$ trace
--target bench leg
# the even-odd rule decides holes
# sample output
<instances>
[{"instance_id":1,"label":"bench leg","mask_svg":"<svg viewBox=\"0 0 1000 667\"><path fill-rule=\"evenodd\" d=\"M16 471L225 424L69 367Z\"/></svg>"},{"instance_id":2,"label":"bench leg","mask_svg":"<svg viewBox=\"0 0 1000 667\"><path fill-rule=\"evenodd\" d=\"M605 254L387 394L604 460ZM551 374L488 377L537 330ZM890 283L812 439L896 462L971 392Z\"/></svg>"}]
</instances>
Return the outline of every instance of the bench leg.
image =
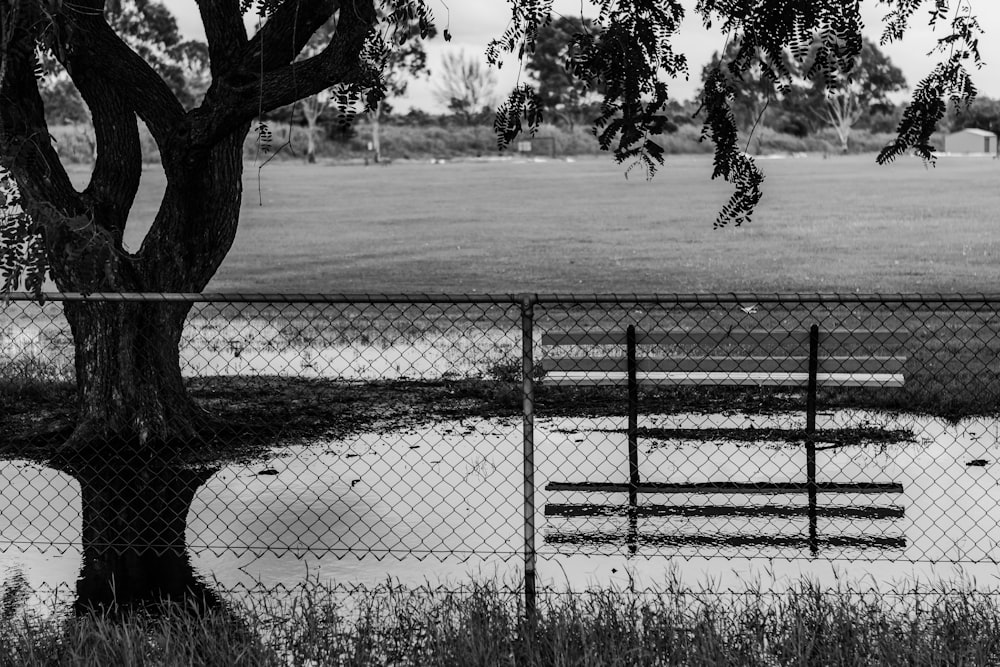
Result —
<instances>
[{"instance_id":1,"label":"bench leg","mask_svg":"<svg viewBox=\"0 0 1000 667\"><path fill-rule=\"evenodd\" d=\"M634 515L637 504L637 489L639 482L637 429L638 413L637 364L636 359L636 331L634 325L629 325L626 332L626 340L628 383L628 426L627 431L628 439L629 481L629 507Z\"/></svg>"}]
</instances>

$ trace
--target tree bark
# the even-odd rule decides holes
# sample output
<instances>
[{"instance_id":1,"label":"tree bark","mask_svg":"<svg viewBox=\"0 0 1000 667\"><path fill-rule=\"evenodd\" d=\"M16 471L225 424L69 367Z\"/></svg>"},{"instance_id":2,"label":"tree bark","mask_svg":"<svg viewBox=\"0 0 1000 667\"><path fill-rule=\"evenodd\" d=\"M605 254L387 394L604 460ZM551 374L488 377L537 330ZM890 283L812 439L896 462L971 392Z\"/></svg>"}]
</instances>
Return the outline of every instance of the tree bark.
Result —
<instances>
[{"instance_id":1,"label":"tree bark","mask_svg":"<svg viewBox=\"0 0 1000 667\"><path fill-rule=\"evenodd\" d=\"M191 304L118 302L66 302L65 311L74 337L78 412L77 426L65 447L74 450L113 451L121 447L136 451L155 451L174 450L191 444L199 437L198 410L187 394L180 371L179 345L185 317Z\"/></svg>"}]
</instances>

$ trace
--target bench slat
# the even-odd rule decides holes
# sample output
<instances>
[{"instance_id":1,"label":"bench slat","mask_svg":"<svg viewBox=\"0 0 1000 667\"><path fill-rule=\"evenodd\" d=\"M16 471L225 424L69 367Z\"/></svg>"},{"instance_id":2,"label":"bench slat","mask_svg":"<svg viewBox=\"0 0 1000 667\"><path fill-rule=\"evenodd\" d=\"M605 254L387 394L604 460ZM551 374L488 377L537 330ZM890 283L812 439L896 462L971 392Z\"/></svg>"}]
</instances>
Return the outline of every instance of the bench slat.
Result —
<instances>
[{"instance_id":1,"label":"bench slat","mask_svg":"<svg viewBox=\"0 0 1000 667\"><path fill-rule=\"evenodd\" d=\"M556 503L547 503L544 508L544 516L579 517L597 517L628 516L633 513L639 517L748 517L752 518L767 517L791 518L809 516L810 507L799 505L697 505L679 505L645 504L639 506ZM844 506L818 506L814 510L819 517L879 520L904 518L904 507L892 505L888 506L875 505Z\"/></svg>"},{"instance_id":2,"label":"bench slat","mask_svg":"<svg viewBox=\"0 0 1000 667\"><path fill-rule=\"evenodd\" d=\"M808 382L808 372L645 372L637 375L638 386L701 385L746 386L805 386ZM904 387L903 373L817 373L818 386L861 387ZM627 373L615 371L594 373L565 371L547 373L541 383L552 386L627 386Z\"/></svg>"},{"instance_id":3,"label":"bench slat","mask_svg":"<svg viewBox=\"0 0 1000 667\"><path fill-rule=\"evenodd\" d=\"M684 357L680 358L641 358L637 360L637 372L664 372L741 373L764 372L769 373L780 372L791 373L808 371L808 357ZM864 357L827 357L819 359L818 372L823 373L902 373L906 358L899 356L868 356ZM571 357L543 358L541 367L546 371L595 373L600 372L627 371L627 359L622 357L575 358Z\"/></svg>"},{"instance_id":4,"label":"bench slat","mask_svg":"<svg viewBox=\"0 0 1000 667\"><path fill-rule=\"evenodd\" d=\"M667 329L636 332L637 345L719 344L758 345L765 343L775 344L792 342L808 348L809 332L808 328L792 330L699 330ZM625 345L626 333L624 329L604 331L598 330L573 329L564 331L544 332L542 338L542 346L562 346ZM836 344L842 346L848 344L854 345L900 343L904 340L905 332L882 329L872 330L854 330L837 329L826 331L820 330L820 347L829 351Z\"/></svg>"},{"instance_id":5,"label":"bench slat","mask_svg":"<svg viewBox=\"0 0 1000 667\"><path fill-rule=\"evenodd\" d=\"M804 482L739 482L722 481L718 482L694 483L642 482L636 487L639 493L730 494L796 494L808 492L808 485ZM902 483L891 482L817 482L817 492L834 493L903 493ZM585 481L587 482L549 482L544 490L553 491L614 492L627 493L629 489L629 483Z\"/></svg>"},{"instance_id":6,"label":"bench slat","mask_svg":"<svg viewBox=\"0 0 1000 667\"><path fill-rule=\"evenodd\" d=\"M835 548L902 549L906 548L906 538L880 535L867 536L863 535L854 536L846 535L824 536L813 538L806 536L752 534L657 534L639 533L632 537L621 532L582 531L578 532L556 532L546 533L543 539L546 544L558 545L615 546L635 545L644 548L661 548L692 547L701 549L710 548L737 548L756 547L760 548L801 549L816 547L820 549Z\"/></svg>"}]
</instances>

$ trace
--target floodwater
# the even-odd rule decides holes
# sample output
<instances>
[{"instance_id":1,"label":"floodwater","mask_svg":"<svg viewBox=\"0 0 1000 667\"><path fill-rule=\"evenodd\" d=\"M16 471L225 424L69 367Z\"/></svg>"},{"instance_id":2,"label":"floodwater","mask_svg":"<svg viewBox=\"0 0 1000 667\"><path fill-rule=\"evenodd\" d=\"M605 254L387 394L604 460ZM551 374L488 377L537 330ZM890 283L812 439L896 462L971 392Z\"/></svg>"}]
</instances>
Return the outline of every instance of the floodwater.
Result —
<instances>
[{"instance_id":1,"label":"floodwater","mask_svg":"<svg viewBox=\"0 0 1000 667\"><path fill-rule=\"evenodd\" d=\"M888 493L820 493L811 518L805 494L720 494L701 491L642 493L635 513L627 511L627 493L548 490L549 483L624 482L629 478L624 418L537 418L535 428L534 524L540 584L578 590L589 586L658 587L670 573L691 585L710 584L716 589L779 588L805 575L830 584L857 580L882 589L904 580L974 579L979 586L997 589L1000 559L998 422L980 419L950 424L931 418L857 411L820 414L816 425L822 433L867 428L838 446L819 442L816 481L895 484ZM385 433L370 433L317 446L276 449L272 458L184 477L175 565L214 590L297 586L306 578L348 585L386 583L454 585L475 577L517 586L524 568L523 454L520 419L468 419ZM88 564L101 559L93 547L109 529L89 511L120 478L79 477L21 461L0 464L0 577L6 590L16 583L22 591L79 590ZM805 482L803 443L776 436L777 430L802 429L802 414L750 415L648 415L640 419L640 475L642 482L695 484L705 482ZM160 504L173 482L165 478L159 486L145 482L131 492L133 500L155 486ZM760 438L726 439L726 428L760 432ZM895 434L890 442L875 437L879 430ZM718 429L694 438L691 429Z\"/></svg>"}]
</instances>

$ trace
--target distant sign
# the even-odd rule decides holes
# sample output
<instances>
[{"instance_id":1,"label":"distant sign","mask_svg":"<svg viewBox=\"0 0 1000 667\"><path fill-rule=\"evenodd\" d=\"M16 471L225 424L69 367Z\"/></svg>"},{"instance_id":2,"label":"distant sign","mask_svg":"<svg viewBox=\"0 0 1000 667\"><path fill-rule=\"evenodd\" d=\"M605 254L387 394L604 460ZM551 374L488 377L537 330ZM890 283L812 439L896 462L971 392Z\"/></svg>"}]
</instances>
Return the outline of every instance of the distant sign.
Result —
<instances>
[{"instance_id":1,"label":"distant sign","mask_svg":"<svg viewBox=\"0 0 1000 667\"><path fill-rule=\"evenodd\" d=\"M532 148L532 145L530 141L519 141L517 145L517 152L524 153L531 152Z\"/></svg>"}]
</instances>

